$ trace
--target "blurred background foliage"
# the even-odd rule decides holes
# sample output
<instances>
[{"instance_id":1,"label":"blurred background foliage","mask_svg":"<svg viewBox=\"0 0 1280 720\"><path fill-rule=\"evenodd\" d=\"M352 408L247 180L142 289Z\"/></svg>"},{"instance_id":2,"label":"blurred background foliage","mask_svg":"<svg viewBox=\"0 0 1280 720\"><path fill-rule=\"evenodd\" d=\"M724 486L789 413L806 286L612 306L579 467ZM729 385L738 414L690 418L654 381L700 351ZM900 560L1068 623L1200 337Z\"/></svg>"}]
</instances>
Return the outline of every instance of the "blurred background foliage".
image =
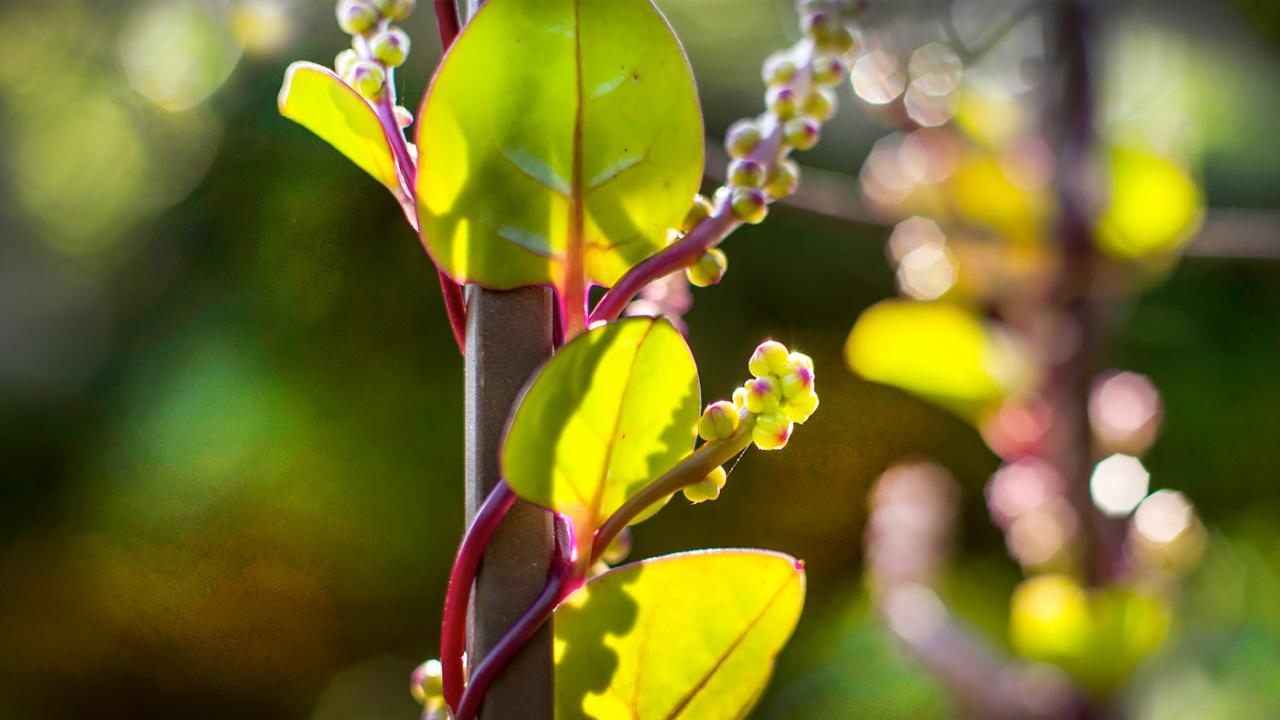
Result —
<instances>
[{"instance_id":1,"label":"blurred background foliage","mask_svg":"<svg viewBox=\"0 0 1280 720\"><path fill-rule=\"evenodd\" d=\"M283 67L295 57L325 62L344 44L327 2L268 0L10 1L0 4L0 495L0 718L399 718L415 713L407 688L409 670L436 651L443 584L461 529L461 372L430 264L387 193L274 109ZM998 463L970 424L909 394L857 379L845 369L844 342L854 318L896 289L883 249L890 227L779 207L765 225L741 231L727 246L732 269L718 288L697 292L688 323L707 398L728 396L752 347L766 334L813 355L821 376L823 407L785 453L750 453L735 467L721 502L691 508L680 502L636 530L637 557L701 546L763 546L805 557L810 573L808 608L758 718L945 718L949 699L878 629L862 590L861 543L869 484L896 459L925 454L951 469L962 489L961 539L945 581L947 603L998 644L1007 642L1006 607L1019 573L987 518L981 488ZM1189 582L1171 641L1140 673L1126 701L1139 718L1280 716L1280 494L1280 420L1280 234L1265 222L1244 257L1193 251L1130 306L1108 364L1149 375L1164 393L1165 430L1145 461L1154 485L1179 488L1195 499L1211 537L1205 561ZM1108 88L1158 83L1159 95L1130 98L1152 115L1134 131L1158 146L1160 121L1190 140L1208 208L1280 213L1280 168L1272 130L1280 111L1280 18L1269 3L1167 3L1133 2L1106 34ZM759 63L795 26L787 0L661 0L696 68L710 137L760 106ZM806 161L851 182L885 129L856 108L844 88L845 107ZM406 24L418 44L400 80L406 101L416 103L439 53L429 12L419 12ZM956 0L971 17L1004 3ZM857 208L857 192L837 199Z\"/></svg>"}]
</instances>

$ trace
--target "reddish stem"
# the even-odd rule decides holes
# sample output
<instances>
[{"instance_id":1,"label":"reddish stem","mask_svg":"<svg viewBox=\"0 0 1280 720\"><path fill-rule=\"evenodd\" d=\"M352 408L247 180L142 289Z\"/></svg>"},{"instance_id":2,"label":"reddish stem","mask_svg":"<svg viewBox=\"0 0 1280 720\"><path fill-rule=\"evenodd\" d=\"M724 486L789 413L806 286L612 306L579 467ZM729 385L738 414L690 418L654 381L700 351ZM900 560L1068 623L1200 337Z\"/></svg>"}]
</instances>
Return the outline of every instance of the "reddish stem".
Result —
<instances>
[{"instance_id":1,"label":"reddish stem","mask_svg":"<svg viewBox=\"0 0 1280 720\"><path fill-rule=\"evenodd\" d=\"M516 495L504 480L499 483L485 500L463 540L458 552L451 572L445 599L441 646L442 681L445 700L450 708L457 708L462 699L465 684L463 662L463 655L465 651L468 608L475 579L486 548L502 520L515 502Z\"/></svg>"},{"instance_id":2,"label":"reddish stem","mask_svg":"<svg viewBox=\"0 0 1280 720\"><path fill-rule=\"evenodd\" d=\"M455 0L435 0L434 6L439 33L443 49L447 50L451 45L453 41L461 31L456 4Z\"/></svg>"},{"instance_id":3,"label":"reddish stem","mask_svg":"<svg viewBox=\"0 0 1280 720\"><path fill-rule=\"evenodd\" d=\"M634 266L603 296L591 313L589 323L615 320L642 289L651 283L669 274L682 270L695 262L711 248L719 244L725 237L743 223L733 216L731 208L727 202L721 202L713 215L700 223L680 240Z\"/></svg>"},{"instance_id":4,"label":"reddish stem","mask_svg":"<svg viewBox=\"0 0 1280 720\"><path fill-rule=\"evenodd\" d=\"M551 617L559 604L580 587L585 581L583 577L575 575L567 554L557 548L557 554L547 586L526 612L478 665L469 680L456 714L456 720L472 720L478 715L489 687L514 656L518 653Z\"/></svg>"}]
</instances>

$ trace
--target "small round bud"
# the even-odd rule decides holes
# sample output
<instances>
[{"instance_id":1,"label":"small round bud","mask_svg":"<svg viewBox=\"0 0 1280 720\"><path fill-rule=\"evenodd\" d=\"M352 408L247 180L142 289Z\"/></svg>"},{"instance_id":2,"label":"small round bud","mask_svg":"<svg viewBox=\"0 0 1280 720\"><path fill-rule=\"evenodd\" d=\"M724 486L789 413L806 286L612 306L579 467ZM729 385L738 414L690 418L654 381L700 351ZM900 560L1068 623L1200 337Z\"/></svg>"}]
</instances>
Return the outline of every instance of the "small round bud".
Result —
<instances>
[{"instance_id":1,"label":"small round bud","mask_svg":"<svg viewBox=\"0 0 1280 720\"><path fill-rule=\"evenodd\" d=\"M820 125L815 119L807 117L799 117L788 121L784 127L784 139L786 143L799 150L807 150L816 145L820 136Z\"/></svg>"},{"instance_id":2,"label":"small round bud","mask_svg":"<svg viewBox=\"0 0 1280 720\"><path fill-rule=\"evenodd\" d=\"M681 232L687 233L692 230L699 224L711 216L714 210L710 200L701 194L694 195L692 206L683 221L681 227Z\"/></svg>"},{"instance_id":3,"label":"small round bud","mask_svg":"<svg viewBox=\"0 0 1280 720\"><path fill-rule=\"evenodd\" d=\"M716 500L719 496L727 480L727 474L723 467L718 466L705 478L697 483L683 488L683 492L687 500L691 503L696 504L707 501Z\"/></svg>"},{"instance_id":4,"label":"small round bud","mask_svg":"<svg viewBox=\"0 0 1280 720\"><path fill-rule=\"evenodd\" d=\"M783 405L783 410L789 420L798 424L803 424L816 410L819 404L818 394L812 392L806 395L800 395L786 401Z\"/></svg>"},{"instance_id":5,"label":"small round bud","mask_svg":"<svg viewBox=\"0 0 1280 720\"><path fill-rule=\"evenodd\" d=\"M370 61L358 61L350 70L344 80L360 93L370 100L376 100L380 97L383 90L386 78L385 70L378 63Z\"/></svg>"},{"instance_id":6,"label":"small round bud","mask_svg":"<svg viewBox=\"0 0 1280 720\"><path fill-rule=\"evenodd\" d=\"M685 270L690 283L697 287L706 287L717 284L721 281L727 269L727 257L723 251L718 248L713 248L708 251L693 265Z\"/></svg>"},{"instance_id":7,"label":"small round bud","mask_svg":"<svg viewBox=\"0 0 1280 720\"><path fill-rule=\"evenodd\" d=\"M729 437L736 431L739 423L739 410L735 404L727 401L718 401L707 406L699 420L698 433L703 440L708 442Z\"/></svg>"},{"instance_id":8,"label":"small round bud","mask_svg":"<svg viewBox=\"0 0 1280 720\"><path fill-rule=\"evenodd\" d=\"M414 115L406 108L402 106L397 106L393 109L398 126L402 129L408 128L414 121Z\"/></svg>"},{"instance_id":9,"label":"small round bud","mask_svg":"<svg viewBox=\"0 0 1280 720\"><path fill-rule=\"evenodd\" d=\"M765 167L758 161L748 158L741 158L732 161L728 167L727 175L729 184L741 187L760 187L765 179Z\"/></svg>"},{"instance_id":10,"label":"small round bud","mask_svg":"<svg viewBox=\"0 0 1280 720\"><path fill-rule=\"evenodd\" d=\"M804 108L805 114L816 119L820 122L824 122L830 119L835 113L838 101L835 91L830 88L822 87L817 87L807 96Z\"/></svg>"},{"instance_id":11,"label":"small round bud","mask_svg":"<svg viewBox=\"0 0 1280 720\"><path fill-rule=\"evenodd\" d=\"M767 214L767 198L763 192L757 188L738 187L733 189L731 199L733 214L740 220L749 224L757 224L763 221Z\"/></svg>"},{"instance_id":12,"label":"small round bud","mask_svg":"<svg viewBox=\"0 0 1280 720\"><path fill-rule=\"evenodd\" d=\"M747 391L745 398L745 404L748 411L754 414L771 413L778 410L781 399L781 392L775 379L769 375L748 381L744 386Z\"/></svg>"},{"instance_id":13,"label":"small round bud","mask_svg":"<svg viewBox=\"0 0 1280 720\"><path fill-rule=\"evenodd\" d=\"M835 55L821 55L814 60L812 66L812 79L816 84L824 86L835 86L842 82L849 68L840 57Z\"/></svg>"},{"instance_id":14,"label":"small round bud","mask_svg":"<svg viewBox=\"0 0 1280 720\"><path fill-rule=\"evenodd\" d=\"M375 27L379 19L378 9L367 0L343 0L336 6L336 16L339 27L348 34L355 35L364 33Z\"/></svg>"},{"instance_id":15,"label":"small round bud","mask_svg":"<svg viewBox=\"0 0 1280 720\"><path fill-rule=\"evenodd\" d=\"M795 192L798 187L799 179L799 169L795 162L789 159L783 159L774 169L766 181L764 189L771 198L778 199L789 196Z\"/></svg>"},{"instance_id":16,"label":"small round bud","mask_svg":"<svg viewBox=\"0 0 1280 720\"><path fill-rule=\"evenodd\" d=\"M632 549L633 542L631 532L629 528L624 528L614 539L599 558L608 565L613 566L621 563L629 556Z\"/></svg>"},{"instance_id":17,"label":"small round bud","mask_svg":"<svg viewBox=\"0 0 1280 720\"><path fill-rule=\"evenodd\" d=\"M411 45L409 36L402 30L398 28L391 28L377 34L370 43L370 49L374 58L390 68L396 68L402 65L408 57Z\"/></svg>"},{"instance_id":18,"label":"small round bud","mask_svg":"<svg viewBox=\"0 0 1280 720\"><path fill-rule=\"evenodd\" d=\"M787 369L779 377L779 387L784 398L790 399L812 393L814 385L814 374L812 370L802 365L798 365Z\"/></svg>"},{"instance_id":19,"label":"small round bud","mask_svg":"<svg viewBox=\"0 0 1280 720\"><path fill-rule=\"evenodd\" d=\"M413 697L420 705L426 706L443 703L442 665L438 660L433 659L427 661L414 670L411 676L410 692Z\"/></svg>"},{"instance_id":20,"label":"small round bud","mask_svg":"<svg viewBox=\"0 0 1280 720\"><path fill-rule=\"evenodd\" d=\"M730 127L726 135L726 148L730 156L734 158L744 157L754 151L759 145L763 138L762 132L756 123L752 120L744 119L736 122Z\"/></svg>"},{"instance_id":21,"label":"small round bud","mask_svg":"<svg viewBox=\"0 0 1280 720\"><path fill-rule=\"evenodd\" d=\"M346 49L337 55L334 62L334 71L341 77L346 77L354 66L360 59L359 55L352 49Z\"/></svg>"},{"instance_id":22,"label":"small round bud","mask_svg":"<svg viewBox=\"0 0 1280 720\"><path fill-rule=\"evenodd\" d=\"M811 371L814 370L814 364L812 358L806 354L799 352L791 352L788 357L788 365L802 365L810 369Z\"/></svg>"},{"instance_id":23,"label":"small round bud","mask_svg":"<svg viewBox=\"0 0 1280 720\"><path fill-rule=\"evenodd\" d=\"M851 31L845 26L837 14L821 10L816 10L805 15L802 21L802 29L816 44L820 49L837 54L846 52L851 49L854 43L854 38Z\"/></svg>"},{"instance_id":24,"label":"small round bud","mask_svg":"<svg viewBox=\"0 0 1280 720\"><path fill-rule=\"evenodd\" d=\"M746 405L747 389L744 387L738 387L733 392L731 398L734 405L739 408L744 408Z\"/></svg>"},{"instance_id":25,"label":"small round bud","mask_svg":"<svg viewBox=\"0 0 1280 720\"><path fill-rule=\"evenodd\" d=\"M791 422L786 415L776 412L763 414L758 416L752 431L752 438L755 445L762 450L773 450L780 449L785 446L791 434L793 427Z\"/></svg>"},{"instance_id":26,"label":"small round bud","mask_svg":"<svg viewBox=\"0 0 1280 720\"><path fill-rule=\"evenodd\" d=\"M748 363L748 368L752 375L758 378L774 375L778 375L788 370L789 356L787 348L782 344L773 340L768 340L760 344L754 351Z\"/></svg>"},{"instance_id":27,"label":"small round bud","mask_svg":"<svg viewBox=\"0 0 1280 720\"><path fill-rule=\"evenodd\" d=\"M394 21L402 21L408 17L414 10L416 6L416 0L376 0L378 8L382 15Z\"/></svg>"},{"instance_id":28,"label":"small round bud","mask_svg":"<svg viewBox=\"0 0 1280 720\"><path fill-rule=\"evenodd\" d=\"M762 73L763 79L767 86L774 86L788 83L796 76L798 69L795 62L788 53L781 52L770 55L763 65Z\"/></svg>"},{"instance_id":29,"label":"small round bud","mask_svg":"<svg viewBox=\"0 0 1280 720\"><path fill-rule=\"evenodd\" d=\"M795 117L799 111L799 99L795 90L787 86L771 87L766 94L765 103L768 109L780 119L784 120Z\"/></svg>"}]
</instances>

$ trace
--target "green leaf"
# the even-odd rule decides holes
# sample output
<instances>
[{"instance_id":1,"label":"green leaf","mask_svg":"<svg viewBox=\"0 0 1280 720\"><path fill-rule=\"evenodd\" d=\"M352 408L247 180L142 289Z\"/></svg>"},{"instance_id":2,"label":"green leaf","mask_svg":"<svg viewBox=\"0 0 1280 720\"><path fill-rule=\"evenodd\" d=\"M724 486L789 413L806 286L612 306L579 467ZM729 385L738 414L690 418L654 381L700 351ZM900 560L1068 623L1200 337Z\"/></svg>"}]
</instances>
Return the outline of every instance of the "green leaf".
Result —
<instances>
[{"instance_id":1,"label":"green leaf","mask_svg":"<svg viewBox=\"0 0 1280 720\"><path fill-rule=\"evenodd\" d=\"M590 330L564 346L535 377L515 413L504 446L502 462L505 479L522 498L570 517L581 550L588 548L594 530L633 495L692 451L699 414L700 396L696 366L684 338L668 321L649 318L628 318Z\"/></svg>"},{"instance_id":2,"label":"green leaf","mask_svg":"<svg viewBox=\"0 0 1280 720\"><path fill-rule=\"evenodd\" d=\"M945 302L912 302L888 300L877 303L863 312L849 335L845 349L846 359L852 371L869 380L894 386L918 395L972 421L1016 391L1030 385L1032 374L1026 351L996 325L986 322L968 309Z\"/></svg>"},{"instance_id":3,"label":"green leaf","mask_svg":"<svg viewBox=\"0 0 1280 720\"><path fill-rule=\"evenodd\" d=\"M669 229L678 226L700 184L703 161L703 127L693 78L681 46L665 20L649 0L490 0L469 24L444 59L430 89L417 129L423 172L418 175L417 196L424 243L439 265L455 279L501 289L552 283L563 288L574 276L610 286L632 265L664 247Z\"/></svg>"},{"instance_id":4,"label":"green leaf","mask_svg":"<svg viewBox=\"0 0 1280 720\"><path fill-rule=\"evenodd\" d=\"M757 550L715 550L661 557L618 568L598 576L565 601L555 615L555 683L557 720L676 720L729 720L744 717L763 692L777 655L798 622L804 598L804 574L801 563L786 555Z\"/></svg>"},{"instance_id":5,"label":"green leaf","mask_svg":"<svg viewBox=\"0 0 1280 720\"><path fill-rule=\"evenodd\" d=\"M280 114L296 122L320 137L385 186L399 199L405 198L390 146L379 119L370 103L329 69L311 62L294 62L287 70L278 101Z\"/></svg>"}]
</instances>

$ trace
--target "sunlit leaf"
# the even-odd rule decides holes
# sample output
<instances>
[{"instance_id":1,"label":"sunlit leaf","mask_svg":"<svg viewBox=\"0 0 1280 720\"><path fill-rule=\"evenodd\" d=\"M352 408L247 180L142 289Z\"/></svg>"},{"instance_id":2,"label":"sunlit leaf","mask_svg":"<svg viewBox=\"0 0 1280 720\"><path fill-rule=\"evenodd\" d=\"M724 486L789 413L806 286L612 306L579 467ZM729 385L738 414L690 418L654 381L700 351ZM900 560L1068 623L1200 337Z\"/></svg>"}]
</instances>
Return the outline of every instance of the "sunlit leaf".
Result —
<instances>
[{"instance_id":1,"label":"sunlit leaf","mask_svg":"<svg viewBox=\"0 0 1280 720\"><path fill-rule=\"evenodd\" d=\"M1109 204L1098 222L1097 235L1099 246L1107 253L1120 258L1135 258L1177 250L1188 241L1198 228L1203 216L1203 200L1196 184L1185 169L1162 157L1142 150L1123 146L1112 148L1108 156Z\"/></svg>"},{"instance_id":2,"label":"sunlit leaf","mask_svg":"<svg viewBox=\"0 0 1280 720\"><path fill-rule=\"evenodd\" d=\"M381 124L369 102L327 68L308 62L296 62L288 67L279 97L279 110L282 115L302 125L327 142L398 197L403 194L391 149Z\"/></svg>"},{"instance_id":3,"label":"sunlit leaf","mask_svg":"<svg viewBox=\"0 0 1280 720\"><path fill-rule=\"evenodd\" d=\"M791 634L800 615L804 597L804 574L801 563L783 554L749 550L717 550L657 558L615 569L592 580L560 606L555 616L556 712L557 720L676 720L729 720L743 717L761 695L773 668L775 657Z\"/></svg>"},{"instance_id":4,"label":"sunlit leaf","mask_svg":"<svg viewBox=\"0 0 1280 720\"><path fill-rule=\"evenodd\" d=\"M1023 353L1013 340L965 308L945 302L918 302L884 301L869 308L859 317L846 343L846 359L851 369L866 379L895 386L921 396L971 420L1029 382L1028 364Z\"/></svg>"},{"instance_id":5,"label":"sunlit leaf","mask_svg":"<svg viewBox=\"0 0 1280 720\"><path fill-rule=\"evenodd\" d=\"M1015 591L1011 600L1010 621L1010 638L1015 650L1029 659L1056 664L1092 690L1106 691L1121 683L1140 663L1162 644L1169 631L1171 614L1168 604L1159 598L1120 586L1089 592L1074 579L1060 575L1040 575L1024 581Z\"/></svg>"},{"instance_id":6,"label":"sunlit leaf","mask_svg":"<svg viewBox=\"0 0 1280 720\"><path fill-rule=\"evenodd\" d=\"M426 246L439 265L456 279L502 289L535 284L563 284L576 263L591 281L610 286L628 268L665 245L668 229L679 223L700 183L703 159L703 130L693 79L681 47L665 21L649 0L539 0L491 0L482 8L446 56L431 87L418 127L422 167L430 169L418 176L419 217Z\"/></svg>"},{"instance_id":7,"label":"sunlit leaf","mask_svg":"<svg viewBox=\"0 0 1280 720\"><path fill-rule=\"evenodd\" d=\"M632 318L608 324L585 333L563 347L536 376L515 414L503 449L503 474L519 496L572 518L579 543L588 543L595 528L635 493L692 451L701 400L696 367L683 337L667 320Z\"/></svg>"}]
</instances>

